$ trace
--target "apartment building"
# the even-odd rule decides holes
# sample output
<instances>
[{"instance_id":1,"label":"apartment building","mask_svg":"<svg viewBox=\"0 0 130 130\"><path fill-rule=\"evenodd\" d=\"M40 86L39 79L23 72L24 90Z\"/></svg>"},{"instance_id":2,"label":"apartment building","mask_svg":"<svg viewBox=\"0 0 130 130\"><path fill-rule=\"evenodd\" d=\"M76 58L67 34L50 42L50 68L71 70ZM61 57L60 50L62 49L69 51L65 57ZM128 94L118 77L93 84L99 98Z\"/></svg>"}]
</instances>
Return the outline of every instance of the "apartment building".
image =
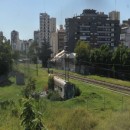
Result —
<instances>
[{"instance_id":1,"label":"apartment building","mask_svg":"<svg viewBox=\"0 0 130 130\"><path fill-rule=\"evenodd\" d=\"M40 42L40 31L38 30L39 31L34 31L34 42L38 44L39 46Z\"/></svg>"},{"instance_id":2,"label":"apartment building","mask_svg":"<svg viewBox=\"0 0 130 130\"><path fill-rule=\"evenodd\" d=\"M109 14L109 19L112 20L119 20L120 22L120 12L118 11L111 11Z\"/></svg>"},{"instance_id":3,"label":"apartment building","mask_svg":"<svg viewBox=\"0 0 130 130\"><path fill-rule=\"evenodd\" d=\"M46 13L40 13L40 45L39 46L43 45L41 44L45 42L49 43L50 41L50 16Z\"/></svg>"},{"instance_id":4,"label":"apartment building","mask_svg":"<svg viewBox=\"0 0 130 130\"><path fill-rule=\"evenodd\" d=\"M14 30L11 32L11 45L13 50L19 50L19 32Z\"/></svg>"},{"instance_id":5,"label":"apartment building","mask_svg":"<svg viewBox=\"0 0 130 130\"><path fill-rule=\"evenodd\" d=\"M60 29L58 31L58 50L59 52L63 50L65 45L65 39L66 33L64 27L63 29L63 25L60 25Z\"/></svg>"},{"instance_id":6,"label":"apartment building","mask_svg":"<svg viewBox=\"0 0 130 130\"><path fill-rule=\"evenodd\" d=\"M75 47L78 40L82 40L86 41L93 47L98 47L102 45L102 44L106 44L113 48L114 47L118 45L120 41L120 29L119 20L110 20L108 16L102 12L96 12L96 10L86 9L82 11L84 12L78 16L75 16L71 18L66 18L65 20L67 44L68 48L70 52L73 52Z\"/></svg>"},{"instance_id":7,"label":"apartment building","mask_svg":"<svg viewBox=\"0 0 130 130\"><path fill-rule=\"evenodd\" d=\"M123 44L129 48L130 48L130 26L128 27L122 27L121 30L120 39Z\"/></svg>"}]
</instances>

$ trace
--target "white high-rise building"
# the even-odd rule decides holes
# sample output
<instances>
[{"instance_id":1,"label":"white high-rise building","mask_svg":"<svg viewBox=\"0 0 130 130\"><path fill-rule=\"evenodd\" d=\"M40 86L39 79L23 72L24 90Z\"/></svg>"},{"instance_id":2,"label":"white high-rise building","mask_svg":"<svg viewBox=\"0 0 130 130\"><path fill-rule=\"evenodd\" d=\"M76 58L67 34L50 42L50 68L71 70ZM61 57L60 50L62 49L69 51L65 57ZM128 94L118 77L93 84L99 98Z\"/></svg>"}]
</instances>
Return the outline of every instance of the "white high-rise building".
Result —
<instances>
[{"instance_id":1,"label":"white high-rise building","mask_svg":"<svg viewBox=\"0 0 130 130\"><path fill-rule=\"evenodd\" d=\"M52 57L57 53L58 53L58 41L56 29L56 18L50 18L50 44L52 52L51 58Z\"/></svg>"},{"instance_id":2,"label":"white high-rise building","mask_svg":"<svg viewBox=\"0 0 130 130\"><path fill-rule=\"evenodd\" d=\"M130 27L122 27L121 30L120 39L123 44L129 48L130 48Z\"/></svg>"},{"instance_id":3,"label":"white high-rise building","mask_svg":"<svg viewBox=\"0 0 130 130\"><path fill-rule=\"evenodd\" d=\"M66 37L65 28L64 30L63 25L60 25L60 29L58 31L58 50L59 52L63 50L64 50L65 42L65 35Z\"/></svg>"},{"instance_id":4,"label":"white high-rise building","mask_svg":"<svg viewBox=\"0 0 130 130\"><path fill-rule=\"evenodd\" d=\"M42 43L46 42L47 43L50 45L52 51L52 55L50 56L54 56L58 51L58 43L56 29L56 18L52 17L51 19L50 16L46 13L40 13L40 36L39 34L40 38L40 42L39 46L41 47Z\"/></svg>"},{"instance_id":5,"label":"white high-rise building","mask_svg":"<svg viewBox=\"0 0 130 130\"><path fill-rule=\"evenodd\" d=\"M47 42L49 43L50 41L50 16L46 13L40 13L40 47L42 43Z\"/></svg>"},{"instance_id":6,"label":"white high-rise building","mask_svg":"<svg viewBox=\"0 0 130 130\"><path fill-rule=\"evenodd\" d=\"M58 37L57 32L53 32L51 33L50 44L52 52L52 53L51 57L54 57L58 52Z\"/></svg>"},{"instance_id":7,"label":"white high-rise building","mask_svg":"<svg viewBox=\"0 0 130 130\"><path fill-rule=\"evenodd\" d=\"M34 31L34 42L36 42L39 46L40 38L40 31L38 30L39 31Z\"/></svg>"},{"instance_id":8,"label":"white high-rise building","mask_svg":"<svg viewBox=\"0 0 130 130\"><path fill-rule=\"evenodd\" d=\"M56 32L56 18L50 18L50 30L51 34L52 32Z\"/></svg>"},{"instance_id":9,"label":"white high-rise building","mask_svg":"<svg viewBox=\"0 0 130 130\"><path fill-rule=\"evenodd\" d=\"M116 11L113 11L109 13L109 19L112 20L119 20L120 22L120 12Z\"/></svg>"},{"instance_id":10,"label":"white high-rise building","mask_svg":"<svg viewBox=\"0 0 130 130\"><path fill-rule=\"evenodd\" d=\"M13 50L19 50L19 32L18 32L14 30L11 32L11 45Z\"/></svg>"}]
</instances>

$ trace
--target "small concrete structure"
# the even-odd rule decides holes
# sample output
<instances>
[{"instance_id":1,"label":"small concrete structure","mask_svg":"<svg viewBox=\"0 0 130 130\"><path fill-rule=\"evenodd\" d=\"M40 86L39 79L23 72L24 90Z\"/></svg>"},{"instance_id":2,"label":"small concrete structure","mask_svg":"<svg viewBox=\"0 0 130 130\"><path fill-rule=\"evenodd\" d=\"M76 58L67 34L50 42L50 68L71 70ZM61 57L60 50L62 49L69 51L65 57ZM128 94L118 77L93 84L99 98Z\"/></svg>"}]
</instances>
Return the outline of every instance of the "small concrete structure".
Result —
<instances>
[{"instance_id":1,"label":"small concrete structure","mask_svg":"<svg viewBox=\"0 0 130 130\"><path fill-rule=\"evenodd\" d=\"M24 74L22 73L16 73L16 84L19 85L24 85L25 83L24 78Z\"/></svg>"},{"instance_id":2,"label":"small concrete structure","mask_svg":"<svg viewBox=\"0 0 130 130\"><path fill-rule=\"evenodd\" d=\"M76 53L68 53L66 54L65 50L62 50L62 51L55 55L53 59L50 60L50 61L55 63L55 67L59 69L66 70L64 69L69 70L75 72L75 65L74 61L75 63ZM65 63L66 61L66 65L65 67Z\"/></svg>"},{"instance_id":3,"label":"small concrete structure","mask_svg":"<svg viewBox=\"0 0 130 130\"><path fill-rule=\"evenodd\" d=\"M56 76L54 76L54 90L57 91L58 91L58 92L61 97L61 98L65 99L69 99L74 97L74 86L75 88L74 84L72 84L68 82L67 82L64 80Z\"/></svg>"}]
</instances>

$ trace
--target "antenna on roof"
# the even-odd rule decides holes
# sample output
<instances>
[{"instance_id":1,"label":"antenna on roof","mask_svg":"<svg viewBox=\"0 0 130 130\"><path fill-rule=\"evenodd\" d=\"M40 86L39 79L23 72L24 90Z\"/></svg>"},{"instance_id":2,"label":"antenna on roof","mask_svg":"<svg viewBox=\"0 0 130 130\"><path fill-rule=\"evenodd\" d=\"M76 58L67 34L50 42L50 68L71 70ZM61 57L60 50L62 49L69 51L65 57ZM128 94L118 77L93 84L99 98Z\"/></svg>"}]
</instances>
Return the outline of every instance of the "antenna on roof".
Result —
<instances>
[{"instance_id":1,"label":"antenna on roof","mask_svg":"<svg viewBox=\"0 0 130 130\"><path fill-rule=\"evenodd\" d=\"M61 24L63 24L62 19L62 7L61 9L61 15L60 13L61 17Z\"/></svg>"},{"instance_id":2,"label":"antenna on roof","mask_svg":"<svg viewBox=\"0 0 130 130\"><path fill-rule=\"evenodd\" d=\"M46 14L46 0L44 0L44 4L43 2L44 6L44 10Z\"/></svg>"},{"instance_id":3,"label":"antenna on roof","mask_svg":"<svg viewBox=\"0 0 130 130\"><path fill-rule=\"evenodd\" d=\"M115 12L116 10L116 3L117 5L116 0L115 1Z\"/></svg>"}]
</instances>

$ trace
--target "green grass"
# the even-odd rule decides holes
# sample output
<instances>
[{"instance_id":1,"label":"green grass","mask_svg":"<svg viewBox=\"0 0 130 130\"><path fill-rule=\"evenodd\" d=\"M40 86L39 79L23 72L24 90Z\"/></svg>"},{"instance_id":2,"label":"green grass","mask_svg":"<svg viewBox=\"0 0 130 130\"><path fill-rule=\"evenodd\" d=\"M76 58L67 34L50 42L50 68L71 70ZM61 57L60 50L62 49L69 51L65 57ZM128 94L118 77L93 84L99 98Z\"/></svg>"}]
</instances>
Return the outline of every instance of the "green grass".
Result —
<instances>
[{"instance_id":1,"label":"green grass","mask_svg":"<svg viewBox=\"0 0 130 130\"><path fill-rule=\"evenodd\" d=\"M82 77L90 78L91 79L98 80L106 82L115 84L124 86L129 87L130 87L130 81L128 81L117 79L107 77L95 75L83 75L72 72L69 72L70 74ZM63 72L64 74L64 70L62 70L52 69L56 72Z\"/></svg>"},{"instance_id":2,"label":"green grass","mask_svg":"<svg viewBox=\"0 0 130 130\"><path fill-rule=\"evenodd\" d=\"M119 93L116 93L107 89L97 87L94 85L85 84L85 83L73 80L70 81L74 83L80 88L81 92L81 96L65 101L58 101L52 102L45 98L40 99L39 106L39 108L43 115L43 121L48 130L105 130L112 130L110 129L117 130L126 130L129 128L129 124L130 118L130 97ZM23 130L23 129L20 124L21 122L19 118L20 117L15 117L11 115L11 110L17 107L19 116L21 112L22 111L17 100L21 98L22 97L21 92L21 90L23 86L17 86L15 83L15 79L11 77L11 81L14 83L10 86L7 86L0 88L0 100L4 100L11 99L15 101L16 102L16 106L12 108L7 108L6 110L0 109L0 130ZM30 65L29 72L27 67L22 64L18 66L20 71L25 73L26 74L26 78L31 76L32 77L36 79L36 85L37 91L42 91L47 85L48 74L46 69L42 69L39 65L39 73L37 77L36 72L36 70L35 65Z\"/></svg>"},{"instance_id":3,"label":"green grass","mask_svg":"<svg viewBox=\"0 0 130 130\"><path fill-rule=\"evenodd\" d=\"M10 78L10 79L12 82L13 83L9 86L0 87L0 102L2 100L6 100L10 99L13 100L18 99L22 97L21 92L21 90L23 86L20 86L16 85L14 78Z\"/></svg>"},{"instance_id":4,"label":"green grass","mask_svg":"<svg viewBox=\"0 0 130 130\"><path fill-rule=\"evenodd\" d=\"M86 77L93 79L107 82L115 84L124 86L129 87L130 87L130 82L128 81L118 80L120 79L108 78L104 77L95 75L91 75Z\"/></svg>"}]
</instances>

